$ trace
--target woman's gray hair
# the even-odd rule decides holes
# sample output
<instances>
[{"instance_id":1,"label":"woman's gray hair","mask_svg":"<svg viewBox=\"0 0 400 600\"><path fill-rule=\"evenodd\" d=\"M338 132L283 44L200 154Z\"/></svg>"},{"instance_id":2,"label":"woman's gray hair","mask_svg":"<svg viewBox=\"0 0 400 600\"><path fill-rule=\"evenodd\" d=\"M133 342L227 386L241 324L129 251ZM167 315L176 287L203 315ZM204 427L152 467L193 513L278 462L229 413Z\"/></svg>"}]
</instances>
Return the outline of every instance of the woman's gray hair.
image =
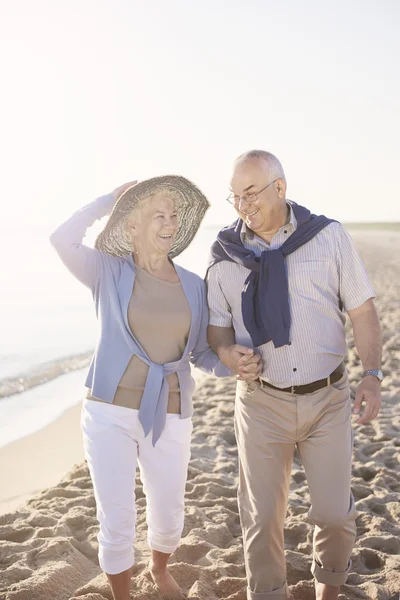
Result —
<instances>
[{"instance_id":1,"label":"woman's gray hair","mask_svg":"<svg viewBox=\"0 0 400 600\"><path fill-rule=\"evenodd\" d=\"M137 204L128 216L128 220L134 215L140 214L142 217L142 212L144 207L150 203L154 198L156 196L161 192L163 193L163 197L172 199L176 205L178 201L176 194L171 191L163 189L165 188L159 187L160 188L155 187L154 189L144 196L138 200Z\"/></svg>"},{"instance_id":2,"label":"woman's gray hair","mask_svg":"<svg viewBox=\"0 0 400 600\"><path fill-rule=\"evenodd\" d=\"M251 150L240 155L235 161L236 164L254 161L264 162L267 171L272 180L279 179L277 178L283 179L286 183L286 179L283 168L280 162L276 156L266 151L262 150Z\"/></svg>"}]
</instances>

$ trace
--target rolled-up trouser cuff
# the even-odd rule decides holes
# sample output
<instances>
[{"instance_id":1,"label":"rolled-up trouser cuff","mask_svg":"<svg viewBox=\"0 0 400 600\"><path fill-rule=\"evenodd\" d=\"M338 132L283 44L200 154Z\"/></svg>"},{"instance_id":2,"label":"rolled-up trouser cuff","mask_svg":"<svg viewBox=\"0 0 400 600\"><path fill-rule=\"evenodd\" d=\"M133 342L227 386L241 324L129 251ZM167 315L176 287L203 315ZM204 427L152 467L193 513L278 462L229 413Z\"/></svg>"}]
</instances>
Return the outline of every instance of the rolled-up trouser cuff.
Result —
<instances>
[{"instance_id":1,"label":"rolled-up trouser cuff","mask_svg":"<svg viewBox=\"0 0 400 600\"><path fill-rule=\"evenodd\" d=\"M102 547L100 543L98 556L101 569L108 574L113 575L121 573L133 566L134 562L134 550L131 548L124 550L114 550Z\"/></svg>"},{"instance_id":2,"label":"rolled-up trouser cuff","mask_svg":"<svg viewBox=\"0 0 400 600\"><path fill-rule=\"evenodd\" d=\"M252 592L248 587L247 592L247 600L284 600L289 598L288 588L286 583L280 588L272 591L266 592Z\"/></svg>"},{"instance_id":3,"label":"rolled-up trouser cuff","mask_svg":"<svg viewBox=\"0 0 400 600\"><path fill-rule=\"evenodd\" d=\"M179 543L172 545L166 545L160 544L156 542L150 538L148 538L148 543L150 548L153 550L164 553L168 554L172 554L177 548L179 544Z\"/></svg>"},{"instance_id":4,"label":"rolled-up trouser cuff","mask_svg":"<svg viewBox=\"0 0 400 600\"><path fill-rule=\"evenodd\" d=\"M324 584L332 586L339 586L343 585L346 581L350 570L352 565L351 559L349 562L348 566L346 570L342 572L335 572L329 571L323 568L314 558L312 566L311 571L317 581Z\"/></svg>"}]
</instances>

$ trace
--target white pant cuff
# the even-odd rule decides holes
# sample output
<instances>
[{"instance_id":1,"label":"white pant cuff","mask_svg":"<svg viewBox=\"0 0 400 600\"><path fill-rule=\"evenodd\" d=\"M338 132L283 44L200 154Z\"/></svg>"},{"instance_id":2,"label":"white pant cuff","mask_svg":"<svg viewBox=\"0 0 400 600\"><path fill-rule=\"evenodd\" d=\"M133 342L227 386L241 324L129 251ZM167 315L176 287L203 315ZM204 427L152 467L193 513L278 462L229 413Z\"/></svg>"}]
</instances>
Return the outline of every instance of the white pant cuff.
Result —
<instances>
[{"instance_id":1,"label":"white pant cuff","mask_svg":"<svg viewBox=\"0 0 400 600\"><path fill-rule=\"evenodd\" d=\"M100 550L99 555L99 564L102 570L106 573L110 575L115 575L123 572L131 568L134 564L134 554L133 550L125 552L122 556L122 552L114 552L111 550L107 550L105 553L104 550ZM119 554L119 557L114 555Z\"/></svg>"},{"instance_id":2,"label":"white pant cuff","mask_svg":"<svg viewBox=\"0 0 400 600\"><path fill-rule=\"evenodd\" d=\"M173 545L168 545L160 544L151 539L148 539L148 541L149 547L153 550L167 554L172 554L178 548L179 544L179 542Z\"/></svg>"}]
</instances>

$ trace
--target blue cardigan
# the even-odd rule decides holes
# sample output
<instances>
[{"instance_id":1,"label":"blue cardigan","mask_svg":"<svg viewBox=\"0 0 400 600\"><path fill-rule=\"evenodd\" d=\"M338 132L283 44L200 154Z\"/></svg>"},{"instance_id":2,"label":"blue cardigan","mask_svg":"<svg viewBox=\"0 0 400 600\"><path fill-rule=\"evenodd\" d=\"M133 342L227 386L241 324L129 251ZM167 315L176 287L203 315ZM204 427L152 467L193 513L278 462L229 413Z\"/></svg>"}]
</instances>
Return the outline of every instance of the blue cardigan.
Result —
<instances>
[{"instance_id":1,"label":"blue cardigan","mask_svg":"<svg viewBox=\"0 0 400 600\"><path fill-rule=\"evenodd\" d=\"M82 244L86 230L95 222L111 212L114 202L112 193L97 199L74 214L52 234L50 240L63 262L75 277L91 289L100 328L98 339L85 384L96 398L112 403L119 382L132 356L136 355L149 366L149 370L139 411L139 419L147 436L153 428L153 446L157 442L165 426L167 410L169 388L166 376L176 371L179 380L181 399L181 418L189 418L193 412L192 399L195 383L191 375L190 362L205 372L224 377L233 374L220 361L207 342L208 309L204 281L197 275L179 266L174 265L191 310L191 326L185 350L180 360L161 365L151 361L132 333L128 321L128 306L131 298L135 277L135 265L131 255L124 257L115 257Z\"/></svg>"}]
</instances>

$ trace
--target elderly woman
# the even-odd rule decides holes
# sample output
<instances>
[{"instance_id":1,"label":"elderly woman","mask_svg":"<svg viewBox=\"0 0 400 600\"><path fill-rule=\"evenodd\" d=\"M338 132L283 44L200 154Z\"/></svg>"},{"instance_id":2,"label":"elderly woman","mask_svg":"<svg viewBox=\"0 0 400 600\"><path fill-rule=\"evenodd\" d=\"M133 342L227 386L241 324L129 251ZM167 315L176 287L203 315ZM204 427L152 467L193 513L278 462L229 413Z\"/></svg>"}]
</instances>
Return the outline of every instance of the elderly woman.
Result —
<instances>
[{"instance_id":1,"label":"elderly woman","mask_svg":"<svg viewBox=\"0 0 400 600\"><path fill-rule=\"evenodd\" d=\"M199 277L173 263L172 259L185 249L193 238L208 207L208 201L196 186L180 176L165 176L124 185L81 209L51 235L51 241L63 261L72 273L92 291L100 329L96 348L86 381L87 393L82 412L82 424L85 452L93 483L100 529L98 534L100 567L106 572L115 600L128 600L132 565L134 561L133 545L135 534L135 471L138 463L147 501L148 542L152 552L149 568L155 583L163 595L182 597L180 588L167 569L167 561L179 544L184 522L184 496L190 452L192 400L195 385L191 376L190 362L206 372L222 376L231 374L209 347L206 336L208 317L204 281ZM81 244L87 228L99 219L111 213L110 219L96 241L94 249ZM256 379L259 369L258 358L250 352L242 357L238 372L240 379Z\"/></svg>"}]
</instances>

